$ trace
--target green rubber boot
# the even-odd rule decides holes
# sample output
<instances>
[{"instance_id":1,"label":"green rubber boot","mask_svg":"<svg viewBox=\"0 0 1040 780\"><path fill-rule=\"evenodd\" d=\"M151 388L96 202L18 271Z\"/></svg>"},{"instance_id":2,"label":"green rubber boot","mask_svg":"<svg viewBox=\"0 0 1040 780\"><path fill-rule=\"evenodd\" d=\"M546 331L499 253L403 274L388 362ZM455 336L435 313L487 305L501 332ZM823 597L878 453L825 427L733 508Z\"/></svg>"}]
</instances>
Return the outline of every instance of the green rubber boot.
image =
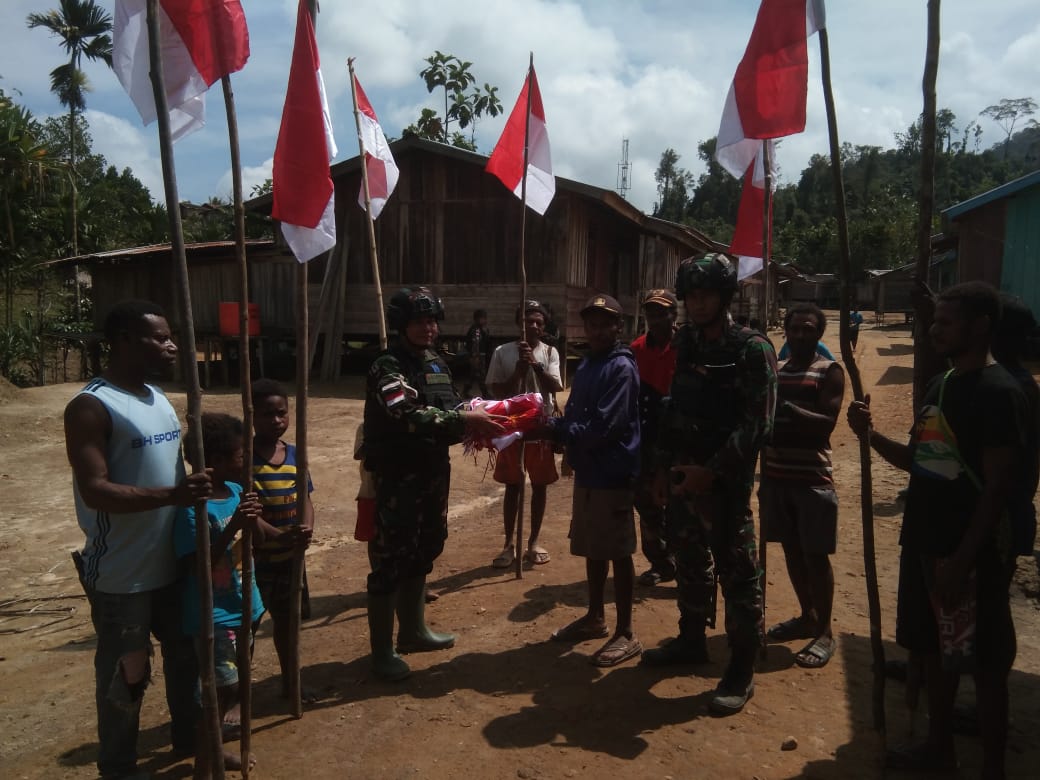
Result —
<instances>
[{"instance_id":1,"label":"green rubber boot","mask_svg":"<svg viewBox=\"0 0 1040 780\"><path fill-rule=\"evenodd\" d=\"M424 617L425 610L426 576L421 576L401 582L398 589L397 611L399 626L397 649L399 653L425 652L446 649L454 646L456 637L452 634L434 632L426 625Z\"/></svg>"},{"instance_id":2,"label":"green rubber boot","mask_svg":"<svg viewBox=\"0 0 1040 780\"><path fill-rule=\"evenodd\" d=\"M406 662L395 652L393 642L394 612L397 593L382 595L368 594L368 615L372 664L374 674L379 679L385 681L395 681L404 679L410 675L410 669Z\"/></svg>"}]
</instances>

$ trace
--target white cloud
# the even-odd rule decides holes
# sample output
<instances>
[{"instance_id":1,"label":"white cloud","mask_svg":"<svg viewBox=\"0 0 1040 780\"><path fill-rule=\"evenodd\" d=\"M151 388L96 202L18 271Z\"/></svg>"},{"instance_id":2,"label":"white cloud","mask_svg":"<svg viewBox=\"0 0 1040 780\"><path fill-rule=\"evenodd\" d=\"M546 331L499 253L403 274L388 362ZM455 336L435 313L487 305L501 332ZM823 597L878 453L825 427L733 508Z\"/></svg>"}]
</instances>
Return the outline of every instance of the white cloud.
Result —
<instances>
[{"instance_id":1,"label":"white cloud","mask_svg":"<svg viewBox=\"0 0 1040 780\"><path fill-rule=\"evenodd\" d=\"M93 151L104 156L108 163L121 171L125 168L130 168L134 174L149 190L154 200L162 203L164 190L161 163L157 155L157 142L153 139L154 132L149 128L141 128L139 119L135 125L123 118L89 108L85 113L93 141Z\"/></svg>"},{"instance_id":2,"label":"white cloud","mask_svg":"<svg viewBox=\"0 0 1040 780\"><path fill-rule=\"evenodd\" d=\"M442 94L428 94L418 74L435 49L470 60L478 83L496 84L506 115L519 93L530 51L534 52L557 172L608 189L615 186L622 139L629 138L632 176L629 198L639 208L650 209L656 196L653 174L663 150L674 147L688 171L702 172L696 146L716 133L726 91L746 45L758 5L757 0L691 4L688 0L459 0L449 5L431 0L357 0L351 3L324 3L316 28L342 161L357 153L346 60L356 56L357 72L389 136L397 136L427 106L443 111ZM894 133L904 130L920 114L926 6L898 0L875 0L870 3L830 3L828 19L834 89L842 141L891 147ZM942 46L938 90L938 106L953 109L961 126L1004 97L1040 97L1040 32L1033 0L1008 0L984 5L972 0L947 0L942 7ZM245 70L233 76L244 167L265 179L277 136L295 28L296 0L246 4L253 53ZM4 0L6 24L0 30L0 89L20 88L26 104L38 115L58 112L46 74L64 59L60 47L41 30L26 31L19 21L40 6L39 0ZM113 164L130 166L158 198L162 196L154 127L142 128L112 74L92 64L88 107L115 124L93 134ZM181 197L200 201L229 189L227 137L220 88L211 91L208 126L175 146ZM784 141L778 156L786 181L795 181L813 153L827 154L826 127L820 83L819 44L811 39L807 132ZM476 138L482 152L489 153L504 124L505 115L479 121ZM1000 129L983 119L985 146L1001 140Z\"/></svg>"}]
</instances>

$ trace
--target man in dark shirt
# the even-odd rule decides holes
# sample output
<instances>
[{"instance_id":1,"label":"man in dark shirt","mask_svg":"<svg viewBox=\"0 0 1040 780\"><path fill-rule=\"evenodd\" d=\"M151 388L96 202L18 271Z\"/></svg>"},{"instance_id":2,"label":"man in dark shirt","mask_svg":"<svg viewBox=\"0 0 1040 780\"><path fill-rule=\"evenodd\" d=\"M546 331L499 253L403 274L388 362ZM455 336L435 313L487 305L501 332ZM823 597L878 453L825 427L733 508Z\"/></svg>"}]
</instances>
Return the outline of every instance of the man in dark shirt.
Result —
<instances>
[{"instance_id":1,"label":"man in dark shirt","mask_svg":"<svg viewBox=\"0 0 1040 780\"><path fill-rule=\"evenodd\" d=\"M952 730L953 705L960 672L966 666L975 672L983 750L983 777L1003 777L1008 715L1008 676L1017 649L1008 596L1010 551L1007 513L1015 464L1025 455L1026 399L1019 385L990 353L990 343L1000 319L1001 307L997 292L984 282L971 282L951 287L939 295L929 333L936 353L949 360L953 368L931 380L907 445L888 438L873 429L868 399L850 404L848 422L858 437L868 436L871 445L887 462L911 473L902 528L896 642L923 658L929 709L928 735L924 744L890 751L885 761L890 768L926 770L955 768L956 762ZM939 633L940 622L954 634Z\"/></svg>"}]
</instances>

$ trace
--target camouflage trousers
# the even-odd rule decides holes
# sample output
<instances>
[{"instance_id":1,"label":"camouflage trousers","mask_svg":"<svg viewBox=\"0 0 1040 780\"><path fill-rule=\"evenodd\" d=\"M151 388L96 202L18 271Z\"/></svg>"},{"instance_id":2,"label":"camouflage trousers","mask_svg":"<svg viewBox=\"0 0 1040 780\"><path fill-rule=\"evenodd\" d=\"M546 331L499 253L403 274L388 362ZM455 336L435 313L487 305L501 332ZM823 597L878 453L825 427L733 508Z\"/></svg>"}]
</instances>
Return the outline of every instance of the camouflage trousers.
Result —
<instances>
[{"instance_id":1,"label":"camouflage trousers","mask_svg":"<svg viewBox=\"0 0 1040 780\"><path fill-rule=\"evenodd\" d=\"M652 569L667 579L673 576L676 568L675 560L665 537L666 509L656 505L651 492L652 476L648 478L644 476L640 478L636 486L634 507L638 513L642 552L649 562Z\"/></svg>"},{"instance_id":2,"label":"camouflage trousers","mask_svg":"<svg viewBox=\"0 0 1040 780\"><path fill-rule=\"evenodd\" d=\"M442 553L447 534L447 509L450 481L450 464L446 461L420 473L390 473L383 471L374 472L376 491L376 535L370 546L370 559L372 570L367 579L367 591L373 595L385 595L394 592L402 581L429 574L437 557Z\"/></svg>"},{"instance_id":3,"label":"camouflage trousers","mask_svg":"<svg viewBox=\"0 0 1040 780\"><path fill-rule=\"evenodd\" d=\"M667 510L667 539L675 555L680 626L698 630L703 626L715 626L716 577L720 583L725 603L725 628L731 647L759 647L764 639L763 600L753 518L749 507L750 487L731 486L706 495L677 498L671 501Z\"/></svg>"}]
</instances>

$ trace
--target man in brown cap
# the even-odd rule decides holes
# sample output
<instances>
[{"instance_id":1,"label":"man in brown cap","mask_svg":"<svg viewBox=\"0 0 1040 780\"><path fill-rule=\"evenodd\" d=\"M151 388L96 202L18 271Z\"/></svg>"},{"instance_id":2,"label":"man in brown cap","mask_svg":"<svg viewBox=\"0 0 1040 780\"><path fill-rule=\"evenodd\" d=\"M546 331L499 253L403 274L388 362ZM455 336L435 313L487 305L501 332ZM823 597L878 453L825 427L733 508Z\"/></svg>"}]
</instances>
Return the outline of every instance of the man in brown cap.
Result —
<instances>
[{"instance_id":1,"label":"man in brown cap","mask_svg":"<svg viewBox=\"0 0 1040 780\"><path fill-rule=\"evenodd\" d=\"M668 394L676 364L675 353L671 343L674 336L678 305L677 298L669 289L652 289L643 298L643 307L648 331L636 338L631 344L640 376L639 407L641 430L641 474L636 486L635 507L638 512L642 550L651 566L638 579L640 585L651 586L675 579L675 556L668 550L664 535L665 509L656 505L652 492L655 470L650 449L655 441L663 399Z\"/></svg>"},{"instance_id":2,"label":"man in brown cap","mask_svg":"<svg viewBox=\"0 0 1040 780\"><path fill-rule=\"evenodd\" d=\"M566 446L567 458L575 477L570 533L571 553L585 558L589 600L588 613L552 634L553 640L572 643L611 637L589 660L599 667L613 666L638 655L643 649L632 628L634 569L632 556L636 549L632 493L639 466L638 372L631 351L619 338L622 325L622 309L613 297L601 294L593 296L581 311L589 352L576 371L563 417L550 419L548 428L538 433ZM604 605L605 585L612 562L617 623L612 637L606 622Z\"/></svg>"}]
</instances>

